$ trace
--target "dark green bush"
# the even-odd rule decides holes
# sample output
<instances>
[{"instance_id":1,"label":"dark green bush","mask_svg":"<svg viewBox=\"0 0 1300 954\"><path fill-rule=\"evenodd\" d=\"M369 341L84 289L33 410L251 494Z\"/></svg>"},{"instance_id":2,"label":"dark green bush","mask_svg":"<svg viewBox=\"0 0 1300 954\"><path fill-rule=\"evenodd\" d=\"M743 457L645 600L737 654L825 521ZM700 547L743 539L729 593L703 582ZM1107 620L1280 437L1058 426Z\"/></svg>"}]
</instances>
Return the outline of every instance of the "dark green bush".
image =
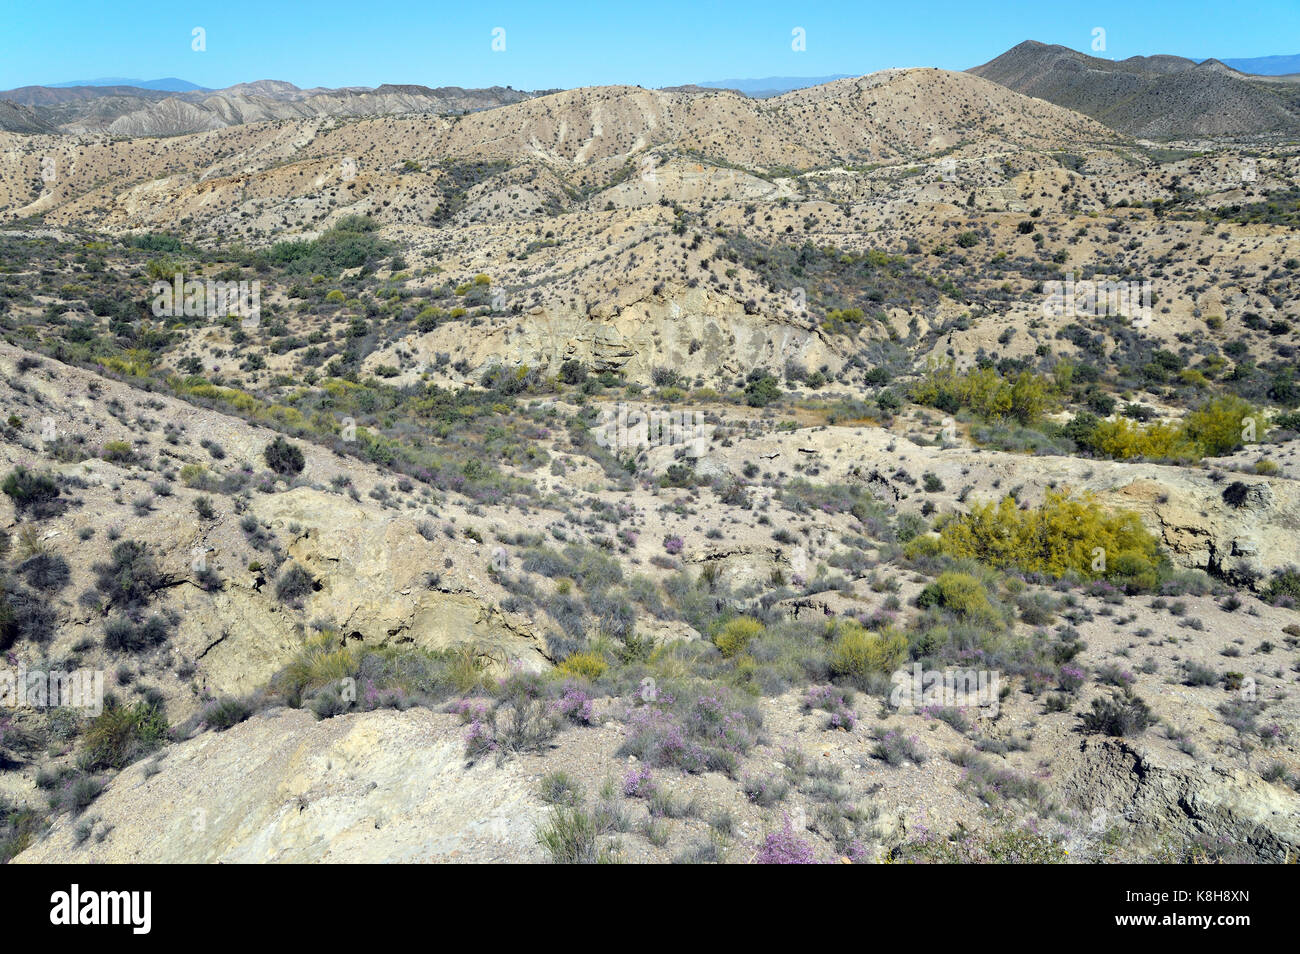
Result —
<instances>
[{"instance_id":1,"label":"dark green bush","mask_svg":"<svg viewBox=\"0 0 1300 954\"><path fill-rule=\"evenodd\" d=\"M282 476L291 477L301 473L305 465L304 455L299 447L289 442L282 436L277 436L263 451L264 459L271 470Z\"/></svg>"}]
</instances>

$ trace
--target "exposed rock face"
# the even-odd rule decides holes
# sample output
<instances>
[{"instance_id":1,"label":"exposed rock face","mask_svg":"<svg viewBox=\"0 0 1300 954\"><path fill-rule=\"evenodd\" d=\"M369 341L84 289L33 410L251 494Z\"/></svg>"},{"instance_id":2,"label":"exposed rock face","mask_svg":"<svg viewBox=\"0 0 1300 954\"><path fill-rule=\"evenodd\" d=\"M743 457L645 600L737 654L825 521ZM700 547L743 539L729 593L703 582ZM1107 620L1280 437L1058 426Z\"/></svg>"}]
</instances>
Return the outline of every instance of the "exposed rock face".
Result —
<instances>
[{"instance_id":1,"label":"exposed rock face","mask_svg":"<svg viewBox=\"0 0 1300 954\"><path fill-rule=\"evenodd\" d=\"M512 660L534 670L546 664L545 645L528 630L507 620L504 614L481 599L487 582L478 577L477 568L463 569L442 581L447 550L422 537L413 519L403 516L379 518L364 508L306 487L258 500L258 513L273 526L298 526L298 535L289 547L289 556L309 571L320 586L304 603L309 617L323 616L335 622L340 633L372 643L411 642L425 649L443 649L467 643L502 664Z\"/></svg>"},{"instance_id":2,"label":"exposed rock face","mask_svg":"<svg viewBox=\"0 0 1300 954\"><path fill-rule=\"evenodd\" d=\"M704 289L679 287L660 293L647 288L629 289L622 299L586 307L536 307L519 316L497 318L475 338L469 351L460 351L476 373L495 364L524 365L554 374L565 360L579 360L595 371L617 371L630 379L650 383L652 368L673 368L687 381L697 377L710 382L729 382L758 366L780 374L788 360L810 367L842 368L846 357L806 320L746 314L742 302ZM418 378L416 369L432 366L439 353L449 353L466 346L462 331L447 325L372 353L365 362L368 369L401 363L395 355L398 349L411 355L410 369L403 380Z\"/></svg>"},{"instance_id":3,"label":"exposed rock face","mask_svg":"<svg viewBox=\"0 0 1300 954\"><path fill-rule=\"evenodd\" d=\"M1283 861L1300 850L1300 795L1267 783L1253 773L1201 765L1191 769L1162 766L1145 750L1122 740L1087 740L1081 745L1076 768L1062 782L1062 792L1084 810L1126 819L1151 837L1197 837L1244 846L1261 861Z\"/></svg>"},{"instance_id":4,"label":"exposed rock face","mask_svg":"<svg viewBox=\"0 0 1300 954\"><path fill-rule=\"evenodd\" d=\"M531 784L515 764L464 766L463 743L451 717L421 709L376 711L320 721L306 711L279 709L219 733L208 732L167 750L156 775L145 760L120 773L96 802L91 816L111 829L102 841L93 837L76 844L75 830L85 819L63 818L46 838L18 857L19 862L136 863L346 863L541 860L533 832L546 813Z\"/></svg>"}]
</instances>

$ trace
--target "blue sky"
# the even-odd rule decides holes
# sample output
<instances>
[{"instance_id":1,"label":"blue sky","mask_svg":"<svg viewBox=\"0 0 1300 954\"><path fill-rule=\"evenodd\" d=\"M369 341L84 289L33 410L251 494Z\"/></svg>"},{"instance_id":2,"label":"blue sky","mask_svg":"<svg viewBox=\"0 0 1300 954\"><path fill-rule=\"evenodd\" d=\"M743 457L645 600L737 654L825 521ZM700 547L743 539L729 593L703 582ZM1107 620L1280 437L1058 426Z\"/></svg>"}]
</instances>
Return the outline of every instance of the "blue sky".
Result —
<instances>
[{"instance_id":1,"label":"blue sky","mask_svg":"<svg viewBox=\"0 0 1300 954\"><path fill-rule=\"evenodd\" d=\"M1105 29L1106 58L1166 52L1189 56L1246 57L1300 53L1300 0L1258 0L1237 4L1181 0L1071 3L1017 0L1002 3L907 0L903 2L711 2L707 0L592 3L500 2L420 3L367 0L278 3L271 0L210 2L78 0L0 0L0 88L111 76L152 79L171 75L213 88L259 79L284 79L302 86L377 85L383 81L472 87L506 85L527 89L618 83L658 86L731 78L857 74L893 66L934 66L961 70L984 62L1029 37L1091 51L1094 27ZM206 33L206 51L192 50L192 30L198 26ZM492 30L505 29L505 50L492 51ZM806 50L792 50L793 29L804 29Z\"/></svg>"}]
</instances>

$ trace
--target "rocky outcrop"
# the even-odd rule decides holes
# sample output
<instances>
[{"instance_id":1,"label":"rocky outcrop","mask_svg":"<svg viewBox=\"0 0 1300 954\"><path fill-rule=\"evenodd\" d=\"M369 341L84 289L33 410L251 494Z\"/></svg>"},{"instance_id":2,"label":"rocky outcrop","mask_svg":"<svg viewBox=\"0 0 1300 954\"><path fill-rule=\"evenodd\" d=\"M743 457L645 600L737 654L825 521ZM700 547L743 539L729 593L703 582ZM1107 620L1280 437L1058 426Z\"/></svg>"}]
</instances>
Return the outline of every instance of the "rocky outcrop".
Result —
<instances>
[{"instance_id":1,"label":"rocky outcrop","mask_svg":"<svg viewBox=\"0 0 1300 954\"><path fill-rule=\"evenodd\" d=\"M1123 740L1087 740L1081 744L1074 769L1063 778L1062 791L1071 803L1106 824L1123 820L1148 838L1167 838L1173 841L1203 839L1221 845L1234 845L1243 853L1268 863L1294 859L1300 850L1300 797L1278 785L1269 784L1253 773L1204 765L1184 769L1160 765L1148 752Z\"/></svg>"},{"instance_id":2,"label":"rocky outcrop","mask_svg":"<svg viewBox=\"0 0 1300 954\"><path fill-rule=\"evenodd\" d=\"M380 710L320 721L304 710L275 709L221 733L208 732L166 750L156 766L146 759L118 774L84 817L60 819L46 838L15 859L20 863L348 863L541 860L533 832L546 811L518 764L465 766L463 741L452 717L417 708L403 712ZM92 837L78 838L76 828L91 824Z\"/></svg>"}]
</instances>

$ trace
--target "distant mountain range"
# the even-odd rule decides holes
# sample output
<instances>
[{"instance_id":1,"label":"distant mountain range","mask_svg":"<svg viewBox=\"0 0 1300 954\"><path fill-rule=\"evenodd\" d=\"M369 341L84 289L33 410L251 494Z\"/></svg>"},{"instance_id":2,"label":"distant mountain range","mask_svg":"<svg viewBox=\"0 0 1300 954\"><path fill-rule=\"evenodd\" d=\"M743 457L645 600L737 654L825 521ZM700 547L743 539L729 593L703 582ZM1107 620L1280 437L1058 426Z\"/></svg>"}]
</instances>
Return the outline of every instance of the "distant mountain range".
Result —
<instances>
[{"instance_id":1,"label":"distant mountain range","mask_svg":"<svg viewBox=\"0 0 1300 954\"><path fill-rule=\"evenodd\" d=\"M1117 131L1147 138L1170 139L1300 132L1300 83L1277 76L1255 76L1243 73L1216 59L1197 61L1171 55L1138 56L1119 61L1097 58L1062 46L1026 41L991 61L968 71L1022 93L1087 114Z\"/></svg>"},{"instance_id":2,"label":"distant mountain range","mask_svg":"<svg viewBox=\"0 0 1300 954\"><path fill-rule=\"evenodd\" d=\"M1058 45L1027 41L969 72L1019 92L1083 113L1121 133L1155 139L1300 133L1300 55L1199 61L1172 55L1138 56L1119 61L1099 58ZM108 134L126 136L173 136L248 123L327 116L366 116L417 113L442 114L472 112L526 100L551 91L525 92L502 86L487 89L435 88L410 84L387 84L377 87L301 88L284 81L262 80L214 90L174 77L150 80L107 78L24 87L0 92L0 130L25 133ZM734 90L752 99L763 99L848 78L851 73L814 77L778 76L707 81L667 91Z\"/></svg>"},{"instance_id":3,"label":"distant mountain range","mask_svg":"<svg viewBox=\"0 0 1300 954\"><path fill-rule=\"evenodd\" d=\"M1294 55L1281 55L1250 58L1220 58L1220 61L1231 68L1249 74L1275 76L1300 74L1300 54Z\"/></svg>"},{"instance_id":4,"label":"distant mountain range","mask_svg":"<svg viewBox=\"0 0 1300 954\"><path fill-rule=\"evenodd\" d=\"M105 78L46 84L50 88L86 87L130 87L160 91L183 92L202 90L206 88L181 79L171 77L155 80L144 80L121 78Z\"/></svg>"},{"instance_id":5,"label":"distant mountain range","mask_svg":"<svg viewBox=\"0 0 1300 954\"><path fill-rule=\"evenodd\" d=\"M820 85L840 79L847 78L856 74L836 74L822 77L770 77L755 79L734 79L699 82L696 86L714 89L734 89L752 98L767 98L791 91Z\"/></svg>"},{"instance_id":6,"label":"distant mountain range","mask_svg":"<svg viewBox=\"0 0 1300 954\"><path fill-rule=\"evenodd\" d=\"M283 81L263 80L218 90L194 89L176 91L125 85L31 86L0 92L0 129L16 132L99 133L127 136L174 136L248 123L327 116L365 116L422 113L441 114L469 112L520 101L537 95L500 87L478 90L387 84L375 88L303 89Z\"/></svg>"}]
</instances>

